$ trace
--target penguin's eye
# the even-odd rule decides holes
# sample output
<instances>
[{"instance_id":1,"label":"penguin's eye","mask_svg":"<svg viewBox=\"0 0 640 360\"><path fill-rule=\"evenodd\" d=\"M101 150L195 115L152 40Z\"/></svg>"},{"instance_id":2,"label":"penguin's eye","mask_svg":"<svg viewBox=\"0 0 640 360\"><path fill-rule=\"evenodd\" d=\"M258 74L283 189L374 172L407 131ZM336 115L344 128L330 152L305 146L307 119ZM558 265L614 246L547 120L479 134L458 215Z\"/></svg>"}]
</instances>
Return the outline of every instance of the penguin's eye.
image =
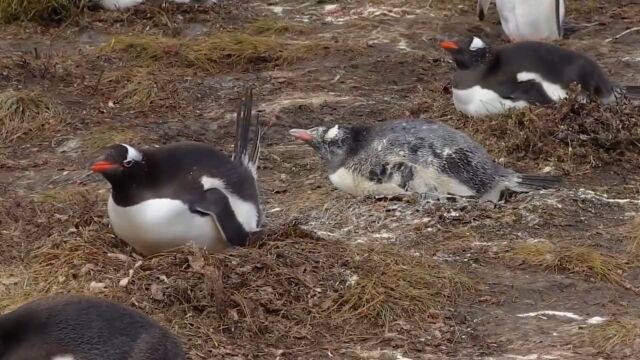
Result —
<instances>
[{"instance_id":1,"label":"penguin's eye","mask_svg":"<svg viewBox=\"0 0 640 360\"><path fill-rule=\"evenodd\" d=\"M133 165L133 160L125 160L123 163L124 167L129 167Z\"/></svg>"}]
</instances>

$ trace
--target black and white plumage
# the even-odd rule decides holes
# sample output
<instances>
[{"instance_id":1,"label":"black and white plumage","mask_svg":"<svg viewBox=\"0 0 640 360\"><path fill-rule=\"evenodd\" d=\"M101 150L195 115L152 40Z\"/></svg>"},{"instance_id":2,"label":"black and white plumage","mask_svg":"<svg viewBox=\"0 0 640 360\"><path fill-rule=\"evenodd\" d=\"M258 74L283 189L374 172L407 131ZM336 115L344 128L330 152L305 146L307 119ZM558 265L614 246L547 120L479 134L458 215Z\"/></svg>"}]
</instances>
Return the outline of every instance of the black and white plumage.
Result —
<instances>
[{"instance_id":1,"label":"black and white plumage","mask_svg":"<svg viewBox=\"0 0 640 360\"><path fill-rule=\"evenodd\" d=\"M465 134L437 121L413 119L389 121L371 125L337 125L330 128L316 127L308 130L292 129L289 134L311 146L327 164L330 180L338 189L357 196L369 195L390 196L408 193L418 193L426 198L439 199L451 195L493 201L499 201L505 189L515 192L525 192L557 186L560 181L559 177L521 174L496 164L484 149Z\"/></svg>"},{"instance_id":2,"label":"black and white plumage","mask_svg":"<svg viewBox=\"0 0 640 360\"><path fill-rule=\"evenodd\" d=\"M195 142L180 142L159 147L138 150L129 145L115 144L106 149L104 156L92 165L92 171L102 174L111 185L112 191L108 204L108 214L115 233L142 254L150 255L192 243L213 253L226 249L228 245L245 246L251 233L259 230L263 219L257 184L257 169L262 131L259 124L255 125L253 144L250 148L252 124L252 93L249 89L238 111L233 158L209 145Z\"/></svg>"},{"instance_id":3,"label":"black and white plumage","mask_svg":"<svg viewBox=\"0 0 640 360\"><path fill-rule=\"evenodd\" d=\"M29 302L8 313L0 316L0 360L105 360L180 360L186 359L181 344L171 333L149 317L141 312L108 300L84 296L52 296Z\"/></svg>"},{"instance_id":4,"label":"black and white plumage","mask_svg":"<svg viewBox=\"0 0 640 360\"><path fill-rule=\"evenodd\" d=\"M502 28L506 35L512 42L527 41L542 41L557 40L563 38L563 24L565 16L565 4L564 0L536 0L532 1L526 0L495 0ZM477 12L478 18L482 21L484 19L492 0L477 0Z\"/></svg>"},{"instance_id":5,"label":"black and white plumage","mask_svg":"<svg viewBox=\"0 0 640 360\"><path fill-rule=\"evenodd\" d=\"M453 99L456 109L470 116L483 116L502 113L511 108L519 108L536 104L549 104L567 98L571 83L579 84L585 96L595 95L605 104L613 103L624 94L635 98L637 90L632 87L624 87L613 83L595 61L578 52L542 42L521 42L493 48L476 36L461 42L443 41L439 45L451 54L457 68L453 80Z\"/></svg>"}]
</instances>

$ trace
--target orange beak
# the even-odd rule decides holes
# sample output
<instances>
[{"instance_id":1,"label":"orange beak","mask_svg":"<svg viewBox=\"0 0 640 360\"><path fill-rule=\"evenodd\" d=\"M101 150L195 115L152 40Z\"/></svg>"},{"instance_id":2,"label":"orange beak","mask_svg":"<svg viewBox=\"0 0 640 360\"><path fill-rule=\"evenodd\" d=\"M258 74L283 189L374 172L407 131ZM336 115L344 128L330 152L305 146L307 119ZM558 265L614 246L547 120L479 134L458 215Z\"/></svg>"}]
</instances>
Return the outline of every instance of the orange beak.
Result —
<instances>
[{"instance_id":1,"label":"orange beak","mask_svg":"<svg viewBox=\"0 0 640 360\"><path fill-rule=\"evenodd\" d=\"M293 136L297 139L306 142L313 140L313 136L312 135L308 130L298 129L290 129L289 134Z\"/></svg>"},{"instance_id":2,"label":"orange beak","mask_svg":"<svg viewBox=\"0 0 640 360\"><path fill-rule=\"evenodd\" d=\"M113 169L117 167L117 165L106 161L99 161L92 164L90 168L92 172L102 173Z\"/></svg>"},{"instance_id":3,"label":"orange beak","mask_svg":"<svg viewBox=\"0 0 640 360\"><path fill-rule=\"evenodd\" d=\"M454 50L459 48L459 47L455 42L451 41L444 41L440 43L440 47L447 50Z\"/></svg>"}]
</instances>

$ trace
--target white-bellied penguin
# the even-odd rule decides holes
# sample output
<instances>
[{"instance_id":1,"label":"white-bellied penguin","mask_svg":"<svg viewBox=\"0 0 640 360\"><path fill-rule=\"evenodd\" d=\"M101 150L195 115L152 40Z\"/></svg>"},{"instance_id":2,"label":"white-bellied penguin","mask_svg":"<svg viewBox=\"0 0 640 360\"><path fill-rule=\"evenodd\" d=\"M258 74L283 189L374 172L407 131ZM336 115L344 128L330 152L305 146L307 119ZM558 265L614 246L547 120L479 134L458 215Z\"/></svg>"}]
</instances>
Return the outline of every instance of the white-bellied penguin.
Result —
<instances>
[{"instance_id":1,"label":"white-bellied penguin","mask_svg":"<svg viewBox=\"0 0 640 360\"><path fill-rule=\"evenodd\" d=\"M563 25L565 14L565 4L564 0L496 0L496 4L502 28L506 35L512 42L527 41L548 41L561 39L563 36ZM482 21L485 17L492 0L477 0L477 12L478 18Z\"/></svg>"},{"instance_id":2,"label":"white-bellied penguin","mask_svg":"<svg viewBox=\"0 0 640 360\"><path fill-rule=\"evenodd\" d=\"M330 127L317 127L310 129L291 129L290 134L313 148L328 166L329 179L336 188L356 196L370 195L379 196L391 196L409 193L416 193L427 199L438 200L451 196L497 201L503 198L505 191L524 192L554 187L560 184L561 178L553 176L521 174L495 163L485 149L462 132L436 121L413 119L406 119L363 125L337 125Z\"/></svg>"},{"instance_id":3,"label":"white-bellied penguin","mask_svg":"<svg viewBox=\"0 0 640 360\"><path fill-rule=\"evenodd\" d=\"M141 312L115 302L99 298L84 296L62 296L58 295L34 300L20 306L16 309L0 316L0 359L9 360L184 360L185 355L180 341L154 320Z\"/></svg>"},{"instance_id":4,"label":"white-bellied penguin","mask_svg":"<svg viewBox=\"0 0 640 360\"><path fill-rule=\"evenodd\" d=\"M456 66L452 85L453 101L456 109L470 116L483 116L502 113L511 108L518 108L536 104L549 104L567 97L571 84L575 83L581 86L584 98L595 95L605 104L613 103L624 94L636 98L639 94L637 86L623 86L612 83L606 74L595 61L583 54L548 43L531 41L509 44L499 47L491 47L478 37L473 37L463 41L443 41L439 45L450 54Z\"/></svg>"},{"instance_id":5,"label":"white-bellied penguin","mask_svg":"<svg viewBox=\"0 0 640 360\"><path fill-rule=\"evenodd\" d=\"M111 185L112 190L108 203L108 213L111 225L116 234L142 254L149 255L167 251L191 243L212 252L222 251L230 245L245 246L251 233L259 230L263 219L257 183L257 171L262 131L256 118L252 146L252 90L248 89L237 113L234 153L231 158L211 145L195 142L180 142L153 148L138 149L126 144L118 144L108 147L102 157L92 164L91 171L102 174Z\"/></svg>"}]
</instances>

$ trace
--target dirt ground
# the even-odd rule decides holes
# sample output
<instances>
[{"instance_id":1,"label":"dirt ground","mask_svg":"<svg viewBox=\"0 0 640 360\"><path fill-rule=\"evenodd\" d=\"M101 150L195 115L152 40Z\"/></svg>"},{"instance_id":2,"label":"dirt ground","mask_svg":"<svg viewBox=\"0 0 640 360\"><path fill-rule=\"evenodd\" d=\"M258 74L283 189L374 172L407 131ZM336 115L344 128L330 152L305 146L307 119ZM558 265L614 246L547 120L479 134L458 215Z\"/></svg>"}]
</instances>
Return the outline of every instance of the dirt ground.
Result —
<instances>
[{"instance_id":1,"label":"dirt ground","mask_svg":"<svg viewBox=\"0 0 640 360\"><path fill-rule=\"evenodd\" d=\"M212 7L185 5L147 5L121 12L91 11L65 23L18 23L2 25L0 44L0 93L19 90L46 100L48 108L37 127L3 133L0 156L0 311L7 311L30 298L57 293L84 293L112 298L149 313L179 336L194 359L640 359L640 273L638 263L640 227L634 220L640 206L639 138L632 138L624 149L603 147L597 156L566 145L562 157L509 151L496 145L512 135L508 127L499 136L487 133L453 109L449 89L454 67L437 43L438 39L476 34L495 44L505 43L495 10L484 23L475 19L475 1L354 0L336 2L279 0L227 1ZM210 256L189 248L180 253L141 258L110 231L106 211L109 184L87 168L105 145L118 142L147 147L182 140L204 141L231 151L235 110L245 84L254 84L256 109L268 127L258 174L267 218L265 243ZM562 189L520 195L502 204L455 203L425 204L413 199L355 199L332 188L325 169L313 152L287 135L287 129L344 123L368 123L409 115L437 119L468 130L508 167L534 173L551 170L564 174L566 181ZM640 85L640 30L615 36L640 24L640 5L629 2L586 0L568 2L568 21L579 30L559 44L590 54L619 83ZM260 36L260 45L250 44L251 51L219 54L197 48L208 38L227 33ZM628 113L607 109L588 113L595 117L605 114L623 124L638 114L636 109ZM522 114L543 119L561 108L523 110ZM138 41L148 35L152 45Z\"/></svg>"}]
</instances>

